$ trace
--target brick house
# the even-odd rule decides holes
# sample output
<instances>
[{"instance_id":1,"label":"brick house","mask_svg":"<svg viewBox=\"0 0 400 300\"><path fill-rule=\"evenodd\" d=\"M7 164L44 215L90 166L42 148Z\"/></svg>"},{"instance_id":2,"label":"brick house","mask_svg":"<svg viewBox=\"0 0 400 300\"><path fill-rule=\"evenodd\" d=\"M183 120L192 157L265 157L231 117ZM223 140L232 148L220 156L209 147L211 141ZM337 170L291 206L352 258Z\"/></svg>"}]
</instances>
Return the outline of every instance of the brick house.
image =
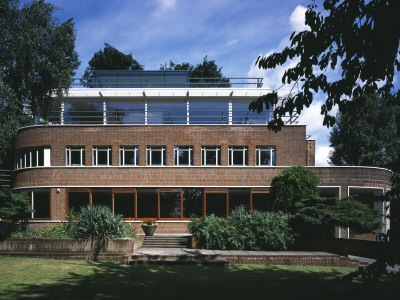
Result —
<instances>
[{"instance_id":1,"label":"brick house","mask_svg":"<svg viewBox=\"0 0 400 300\"><path fill-rule=\"evenodd\" d=\"M372 167L315 167L315 141L307 138L306 126L296 124L296 117L287 118L285 126L277 133L269 131L266 124L271 117L271 110L259 114L247 111L249 103L270 90L261 87L261 80L225 80L211 81L192 80L186 71L102 71L96 73L86 87L70 89L61 105L55 105L51 114L45 118L36 118L35 125L20 128L15 144L14 190L30 191L34 211L30 220L31 225L37 227L66 220L66 216L71 209L77 210L84 205L102 204L110 207L114 213L123 215L124 220L135 225L141 234L140 221L144 218L157 218L159 225L156 233L185 233L191 217L209 215L228 216L231 209L241 204L250 209L268 210L268 194L272 178L290 166L297 165L307 166L320 180L321 195L343 197L356 194L360 200L384 211L384 204L373 202L373 197L385 193L390 187L391 170ZM347 229L336 228L337 237L350 237L352 232Z\"/></svg>"}]
</instances>

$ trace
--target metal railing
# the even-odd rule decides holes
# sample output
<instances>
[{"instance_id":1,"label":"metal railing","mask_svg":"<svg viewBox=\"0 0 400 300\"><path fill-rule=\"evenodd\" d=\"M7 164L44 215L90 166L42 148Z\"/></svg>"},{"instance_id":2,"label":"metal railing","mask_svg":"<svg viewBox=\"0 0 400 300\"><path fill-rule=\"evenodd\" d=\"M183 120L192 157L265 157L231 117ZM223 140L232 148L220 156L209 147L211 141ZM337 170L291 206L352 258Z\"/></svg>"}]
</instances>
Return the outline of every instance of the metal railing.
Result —
<instances>
[{"instance_id":1,"label":"metal railing","mask_svg":"<svg viewBox=\"0 0 400 300\"><path fill-rule=\"evenodd\" d=\"M9 187L11 184L11 171L9 170L0 169L0 187Z\"/></svg>"},{"instance_id":2,"label":"metal railing","mask_svg":"<svg viewBox=\"0 0 400 300\"><path fill-rule=\"evenodd\" d=\"M121 124L130 125L164 125L172 124L195 125L210 125L215 124L242 125L255 124L264 125L273 119L273 110L264 111L260 114L243 110L228 112L230 111L209 110L183 111L153 110L149 111L127 110L115 112L116 111L105 111L101 110L95 111L78 111L74 110L73 112L63 111L52 111L47 118L32 118L32 124L47 124L72 125L70 124L105 125ZM296 114L291 117L289 116L284 118L285 124L297 124L298 115Z\"/></svg>"},{"instance_id":3,"label":"metal railing","mask_svg":"<svg viewBox=\"0 0 400 300\"><path fill-rule=\"evenodd\" d=\"M92 88L228 88L233 87L237 88L242 87L246 87L261 88L263 85L263 78L253 78L255 77L248 78L242 77L220 78L178 78L162 77L134 78L124 78L108 77L110 78L101 77L99 78L73 78L71 86L73 88L81 87Z\"/></svg>"}]
</instances>

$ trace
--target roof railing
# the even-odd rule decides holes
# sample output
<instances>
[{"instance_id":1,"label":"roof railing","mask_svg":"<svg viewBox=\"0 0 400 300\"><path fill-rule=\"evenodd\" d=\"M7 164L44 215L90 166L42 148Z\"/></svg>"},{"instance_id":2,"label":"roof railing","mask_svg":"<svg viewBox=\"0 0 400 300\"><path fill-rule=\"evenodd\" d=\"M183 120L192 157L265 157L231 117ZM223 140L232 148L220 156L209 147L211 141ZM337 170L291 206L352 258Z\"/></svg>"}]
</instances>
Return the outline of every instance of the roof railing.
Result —
<instances>
[{"instance_id":1,"label":"roof railing","mask_svg":"<svg viewBox=\"0 0 400 300\"><path fill-rule=\"evenodd\" d=\"M138 77L131 78L109 77L101 77L97 78L72 78L71 88L152 88L232 88L262 88L263 84L263 78L252 77L246 78L247 77L215 78L186 78L150 77L136 78Z\"/></svg>"}]
</instances>

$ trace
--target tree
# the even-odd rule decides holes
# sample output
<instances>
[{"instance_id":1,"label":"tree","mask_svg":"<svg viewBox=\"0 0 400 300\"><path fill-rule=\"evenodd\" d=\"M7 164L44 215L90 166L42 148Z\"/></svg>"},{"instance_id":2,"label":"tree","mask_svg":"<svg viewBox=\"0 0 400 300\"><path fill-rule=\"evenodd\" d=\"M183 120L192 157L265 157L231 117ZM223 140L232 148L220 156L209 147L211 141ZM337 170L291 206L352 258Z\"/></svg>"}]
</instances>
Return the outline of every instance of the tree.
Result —
<instances>
[{"instance_id":1,"label":"tree","mask_svg":"<svg viewBox=\"0 0 400 300\"><path fill-rule=\"evenodd\" d=\"M19 0L2 0L0 4L0 112L0 124L1 128L0 141L0 167L8 167L11 145L18 129L27 119L23 117L24 107L34 115L39 115L46 117L55 99L60 101L71 83L74 71L79 65L78 56L74 49L75 37L74 24L71 19L61 24L53 15L56 9L53 5L40 0L35 0L26 4L19 8Z\"/></svg>"},{"instance_id":2,"label":"tree","mask_svg":"<svg viewBox=\"0 0 400 300\"><path fill-rule=\"evenodd\" d=\"M16 193L12 192L10 188L0 188L0 219L7 220L11 220L15 222L18 221L27 219L32 211L30 203L30 199L28 193Z\"/></svg>"},{"instance_id":3,"label":"tree","mask_svg":"<svg viewBox=\"0 0 400 300\"><path fill-rule=\"evenodd\" d=\"M350 227L358 233L368 233L382 225L377 220L378 212L369 208L365 205L351 198L335 199L337 198L323 198L319 196L319 180L311 171L302 166L295 166L287 169L273 178L271 185L271 206L274 211L281 211L291 214L290 223L293 230L302 237L326 237L331 236L333 226L339 226Z\"/></svg>"},{"instance_id":4,"label":"tree","mask_svg":"<svg viewBox=\"0 0 400 300\"><path fill-rule=\"evenodd\" d=\"M330 161L332 165L347 166L373 166L391 169L396 172L400 172L400 105L393 101L392 97L388 98L382 98L375 94L371 95L364 95L354 99L349 103L348 110L337 114L336 119L337 121L330 134L330 144L333 149L330 155Z\"/></svg>"},{"instance_id":5,"label":"tree","mask_svg":"<svg viewBox=\"0 0 400 300\"><path fill-rule=\"evenodd\" d=\"M90 86L91 79L93 76L93 71L98 70L144 70L143 66L138 61L133 58L132 54L124 54L114 47L106 43L104 49L96 52L88 63L88 66L85 71L83 77L83 85Z\"/></svg>"},{"instance_id":6,"label":"tree","mask_svg":"<svg viewBox=\"0 0 400 300\"><path fill-rule=\"evenodd\" d=\"M195 66L187 62L183 62L180 64L176 64L171 60L168 67L166 63L160 66L160 70L188 70L189 72L191 87L230 87L229 80L225 78L222 72L222 67L218 67L215 62L215 60L208 60L207 55L204 58L202 63ZM204 80L199 78L205 78Z\"/></svg>"},{"instance_id":7,"label":"tree","mask_svg":"<svg viewBox=\"0 0 400 300\"><path fill-rule=\"evenodd\" d=\"M273 178L271 185L270 197L271 201L271 206L274 211L281 211L290 213L294 213L296 210L296 203L304 199L319 196L319 188L318 190L319 180L310 170L302 166L295 166L285 170L281 173Z\"/></svg>"},{"instance_id":8,"label":"tree","mask_svg":"<svg viewBox=\"0 0 400 300\"><path fill-rule=\"evenodd\" d=\"M298 62L296 66L286 69L282 78L282 83L291 85L291 92L279 104L277 90L259 98L250 105L249 109L260 111L273 105L277 105L274 111L274 119L268 123L269 129L279 130L283 124L282 117L288 114L292 115L296 110L299 114L305 107L309 107L313 100L313 92L321 91L326 94L326 100L321 108L321 112L324 116L323 124L329 127L335 125L335 118L329 114L334 105L338 106L340 112L345 112L349 109L349 99L376 92L382 97L386 97L393 93L397 102L400 98L399 90L393 91L394 76L400 69L399 51L400 29L400 20L397 15L400 10L400 0L324 0L322 10L317 6L316 1L312 1L305 14L305 23L309 26L309 30L298 32L293 32L290 37L291 45L279 53L274 53L266 57L258 57L256 64L261 68L270 69L294 59ZM340 67L341 75L339 79L331 78L325 73Z\"/></svg>"}]
</instances>

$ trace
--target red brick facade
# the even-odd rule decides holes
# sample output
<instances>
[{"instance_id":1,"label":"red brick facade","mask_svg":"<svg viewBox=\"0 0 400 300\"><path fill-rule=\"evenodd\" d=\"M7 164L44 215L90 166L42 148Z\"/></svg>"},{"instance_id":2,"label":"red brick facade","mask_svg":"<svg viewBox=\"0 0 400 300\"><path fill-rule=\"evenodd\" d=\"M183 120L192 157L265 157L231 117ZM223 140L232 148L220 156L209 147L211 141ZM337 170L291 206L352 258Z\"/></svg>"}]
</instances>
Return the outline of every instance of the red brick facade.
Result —
<instances>
[{"instance_id":1,"label":"red brick facade","mask_svg":"<svg viewBox=\"0 0 400 300\"><path fill-rule=\"evenodd\" d=\"M236 187L257 188L270 186L272 179L288 167L294 165L306 165L320 178L320 186L329 187L339 187L341 197L347 196L349 187L358 187L379 188L385 191L390 188L391 171L385 169L362 167L313 167L315 162L315 141L306 141L306 126L286 126L278 133L270 132L265 125L235 126L213 125L167 126L140 126L130 125L128 126L40 126L21 129L15 143L15 150L42 146L51 147L51 166L17 170L13 172L14 188L21 189L50 188L50 220L65 220L67 211L67 189L73 187L91 188L98 187L147 187L151 188L162 187L221 187L232 188ZM201 147L206 145L221 146L221 167L201 167ZM166 145L166 166L156 167L146 166L146 148L150 145ZM256 166L256 146L276 146L276 167ZM119 165L119 146L139 146L139 166L126 167ZM92 146L112 146L112 165L105 167L92 166ZM174 146L193 146L194 166L186 167L174 166ZM228 165L228 146L248 146L248 165L241 167ZM85 150L85 166L79 167L66 166L66 146L83 146ZM187 233L187 222L161 222L157 233ZM138 226L138 232L142 231Z\"/></svg>"}]
</instances>

